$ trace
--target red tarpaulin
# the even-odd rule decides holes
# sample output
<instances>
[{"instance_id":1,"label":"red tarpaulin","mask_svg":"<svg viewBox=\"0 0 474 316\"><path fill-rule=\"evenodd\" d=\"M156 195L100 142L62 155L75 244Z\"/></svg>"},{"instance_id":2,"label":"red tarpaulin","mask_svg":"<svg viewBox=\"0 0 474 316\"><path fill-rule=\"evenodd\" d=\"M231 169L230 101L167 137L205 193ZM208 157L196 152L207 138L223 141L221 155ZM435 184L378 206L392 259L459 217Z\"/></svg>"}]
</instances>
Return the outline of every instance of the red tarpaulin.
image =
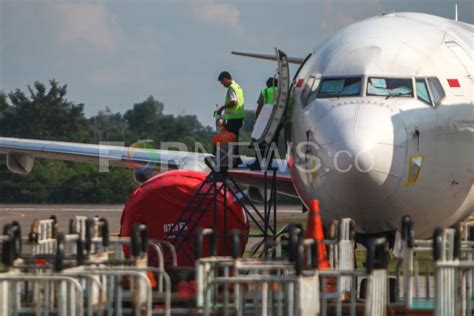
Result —
<instances>
[{"instance_id":1,"label":"red tarpaulin","mask_svg":"<svg viewBox=\"0 0 474 316\"><path fill-rule=\"evenodd\" d=\"M202 172L179 170L174 170L157 175L143 184L131 194L126 204L122 215L120 236L126 237L130 236L132 223L142 223L147 226L149 239L155 239L162 240L166 234L178 220L179 216L186 207L194 194L208 174ZM233 197L228 191L227 198L227 231L230 235L231 229L239 229L242 234L248 234L249 226L245 213L238 202L233 202ZM224 230L224 195L222 190L217 199L217 228L219 234L217 247L218 255L224 255L224 241L222 237ZM214 223L214 205L213 203L201 218L197 227L212 228ZM177 255L179 266L189 266L195 264L186 255L183 250L179 250ZM189 242L185 243L185 247L193 256L196 246L195 236L191 235ZM208 194L201 210L205 210L204 206L210 204L213 194ZM209 254L207 238L205 238L203 250L204 256ZM247 241L246 238L241 238L241 249L243 253ZM229 240L227 250L229 256L231 252L231 245ZM184 222L177 226L185 226ZM190 228L186 226L185 231Z\"/></svg>"}]
</instances>

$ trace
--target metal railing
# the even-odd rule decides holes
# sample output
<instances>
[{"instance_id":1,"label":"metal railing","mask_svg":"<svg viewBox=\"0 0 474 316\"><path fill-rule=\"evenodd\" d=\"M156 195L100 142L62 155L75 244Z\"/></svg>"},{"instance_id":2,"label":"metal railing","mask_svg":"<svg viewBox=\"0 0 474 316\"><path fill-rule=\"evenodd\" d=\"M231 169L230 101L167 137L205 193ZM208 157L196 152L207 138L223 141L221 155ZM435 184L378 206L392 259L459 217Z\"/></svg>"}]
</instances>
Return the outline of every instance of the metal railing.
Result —
<instances>
[{"instance_id":1,"label":"metal railing","mask_svg":"<svg viewBox=\"0 0 474 316\"><path fill-rule=\"evenodd\" d=\"M416 240L411 220L405 217L402 222L403 256L398 263L397 271L396 302L389 300L391 288L387 269L380 259L380 252L387 254L387 241L383 238L371 239L368 244L365 269L355 269L354 264L354 224L349 220L341 220L336 227L335 239L320 241L305 239L303 229L291 224L281 232L289 233L287 241L280 238L266 240L263 246L267 254L260 258L241 258L240 231L233 231L226 239L232 241L231 256L216 256L217 237L213 229L197 229L197 244L195 248L196 312L205 314L312 315L384 315L388 305L414 308L433 309L436 315L472 315L474 311L474 223L469 223L461 227L436 230L432 240ZM89 219L80 217L71 219L69 234L58 232L56 218L34 221L28 240L22 238L20 224L15 222L5 225L0 236L2 270L0 274L0 315L21 314L56 315L151 315L156 312L171 315L172 299L172 286L166 267L176 268L176 249L168 241L148 240L145 224L133 225L131 237L110 237L106 220L98 217ZM316 250L322 241L329 250L330 269L318 269L318 254ZM203 243L208 243L211 256L203 258ZM22 254L24 244L31 246L32 255ZM156 266L150 266L149 255Z\"/></svg>"},{"instance_id":2,"label":"metal railing","mask_svg":"<svg viewBox=\"0 0 474 316\"><path fill-rule=\"evenodd\" d=\"M164 248L170 254L172 264L176 265L176 251L167 241L148 241L145 225L135 224L132 228L132 235L128 238L109 237L107 221L100 218L87 219L72 220L70 234L64 234L57 231L55 220L34 221L29 239L22 239L20 225L16 222L6 225L0 238L3 272L0 272L0 315L34 314L39 315L117 315L129 314L136 315L151 315L155 312L171 315L171 293L172 287L170 279L164 268ZM148 266L148 250L155 254L156 267ZM26 242L32 246L32 255L22 254L22 245ZM160 307L154 307L153 302L158 303ZM124 251L130 255L125 256Z\"/></svg>"}]
</instances>

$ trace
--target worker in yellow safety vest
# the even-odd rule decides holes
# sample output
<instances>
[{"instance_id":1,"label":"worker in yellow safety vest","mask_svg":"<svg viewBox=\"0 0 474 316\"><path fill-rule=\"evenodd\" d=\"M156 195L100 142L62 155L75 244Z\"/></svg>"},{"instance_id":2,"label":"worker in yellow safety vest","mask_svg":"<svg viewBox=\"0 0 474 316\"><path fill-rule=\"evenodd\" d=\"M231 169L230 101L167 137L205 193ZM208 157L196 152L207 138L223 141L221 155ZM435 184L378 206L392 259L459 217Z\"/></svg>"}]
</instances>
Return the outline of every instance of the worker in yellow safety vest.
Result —
<instances>
[{"instance_id":1,"label":"worker in yellow safety vest","mask_svg":"<svg viewBox=\"0 0 474 316\"><path fill-rule=\"evenodd\" d=\"M258 117L260 112L262 108L265 104L275 104L276 100L277 92L278 79L271 77L266 81L266 86L268 87L260 91L259 98L257 101L257 105L256 116Z\"/></svg>"},{"instance_id":2,"label":"worker in yellow safety vest","mask_svg":"<svg viewBox=\"0 0 474 316\"><path fill-rule=\"evenodd\" d=\"M243 124L243 120L245 117L244 93L242 89L232 78L231 74L227 71L223 71L218 75L218 80L227 90L225 101L225 104L218 108L217 114L221 115L224 110L223 118L224 118L226 122L225 126L228 131L236 135L236 140L238 143L239 136L239 132ZM234 155L238 156L239 154L238 146L234 146ZM240 164L242 159L238 158L236 160L236 164Z\"/></svg>"},{"instance_id":3,"label":"worker in yellow safety vest","mask_svg":"<svg viewBox=\"0 0 474 316\"><path fill-rule=\"evenodd\" d=\"M278 79L271 77L269 77L266 82L267 88L261 90L257 102L256 117L258 117L262 109L265 104L270 104L275 105L277 96L277 91ZM265 148L256 144L255 146L256 154L255 161L249 166L251 170L261 170L261 161L258 159L269 158L264 156L266 151ZM275 143L279 142L278 141L278 133L275 139ZM271 153L270 158L273 158L273 153ZM260 153L260 157L257 153L258 150Z\"/></svg>"}]
</instances>

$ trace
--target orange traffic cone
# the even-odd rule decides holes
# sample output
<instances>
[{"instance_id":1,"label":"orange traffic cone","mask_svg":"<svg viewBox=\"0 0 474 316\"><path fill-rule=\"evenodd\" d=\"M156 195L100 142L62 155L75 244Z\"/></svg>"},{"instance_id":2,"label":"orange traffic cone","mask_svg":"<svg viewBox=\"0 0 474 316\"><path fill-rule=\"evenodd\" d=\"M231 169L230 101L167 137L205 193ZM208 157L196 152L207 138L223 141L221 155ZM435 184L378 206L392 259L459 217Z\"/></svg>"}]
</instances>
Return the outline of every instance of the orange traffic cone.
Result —
<instances>
[{"instance_id":1,"label":"orange traffic cone","mask_svg":"<svg viewBox=\"0 0 474 316\"><path fill-rule=\"evenodd\" d=\"M324 235L322 221L320 212L319 201L315 199L312 201L308 216L305 238L313 238L317 243L318 265L319 269L326 269L330 268L326 251L326 247L324 243Z\"/></svg>"}]
</instances>

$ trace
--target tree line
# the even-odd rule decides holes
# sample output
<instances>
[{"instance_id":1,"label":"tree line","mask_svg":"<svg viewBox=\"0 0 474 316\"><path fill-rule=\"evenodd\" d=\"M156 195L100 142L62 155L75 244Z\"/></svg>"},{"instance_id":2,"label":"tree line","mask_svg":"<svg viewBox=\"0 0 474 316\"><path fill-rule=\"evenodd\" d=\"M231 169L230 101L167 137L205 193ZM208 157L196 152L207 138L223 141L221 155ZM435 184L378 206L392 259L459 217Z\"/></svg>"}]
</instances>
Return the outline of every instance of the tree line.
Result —
<instances>
[{"instance_id":1,"label":"tree line","mask_svg":"<svg viewBox=\"0 0 474 316\"><path fill-rule=\"evenodd\" d=\"M211 138L214 133L210 126L204 126L195 115L183 115L175 116L164 113L164 104L150 96L143 101L135 104L125 113L113 113L108 107L89 118L84 115L84 104L77 104L67 99L67 86L52 80L47 84L36 82L25 91L18 89L7 93L0 90L0 136L84 143L97 143L105 141L122 142L127 146L144 139L151 140L151 145L158 147L161 142L183 142L189 150L194 150L194 144L199 141L209 151ZM119 167L111 168L108 173L100 173L98 165L43 159L36 159L32 172L27 176L12 174L7 170L5 155L0 155L0 203L24 202L29 203L123 203L135 186L132 170ZM254 111L248 111L245 125L241 133L241 140L249 140L255 117Z\"/></svg>"}]
</instances>

